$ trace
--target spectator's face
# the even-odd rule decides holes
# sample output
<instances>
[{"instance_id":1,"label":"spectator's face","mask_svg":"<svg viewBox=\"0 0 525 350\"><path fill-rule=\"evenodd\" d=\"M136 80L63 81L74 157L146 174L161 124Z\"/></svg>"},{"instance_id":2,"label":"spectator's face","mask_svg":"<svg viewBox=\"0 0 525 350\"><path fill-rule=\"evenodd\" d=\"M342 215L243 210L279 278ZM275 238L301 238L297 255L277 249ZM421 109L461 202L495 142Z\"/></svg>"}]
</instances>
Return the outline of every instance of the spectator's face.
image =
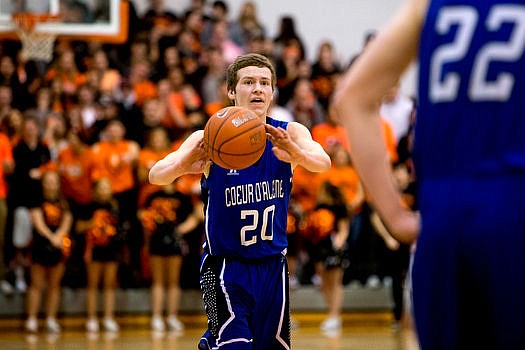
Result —
<instances>
[{"instance_id":1,"label":"spectator's face","mask_svg":"<svg viewBox=\"0 0 525 350\"><path fill-rule=\"evenodd\" d=\"M273 99L272 76L270 69L266 67L249 66L239 69L237 72L238 81L234 91L229 91L228 95L230 99L235 101L235 105L238 106L246 107L255 112L260 118L265 117Z\"/></svg>"},{"instance_id":2,"label":"spectator's face","mask_svg":"<svg viewBox=\"0 0 525 350\"><path fill-rule=\"evenodd\" d=\"M60 188L60 179L58 173L54 172L49 172L45 173L42 179L42 186L44 194L45 197L49 199L57 198Z\"/></svg>"},{"instance_id":3,"label":"spectator's face","mask_svg":"<svg viewBox=\"0 0 525 350\"><path fill-rule=\"evenodd\" d=\"M171 67L179 64L180 60L179 53L175 47L170 47L165 50L164 57L165 65L169 67Z\"/></svg>"},{"instance_id":4,"label":"spectator's face","mask_svg":"<svg viewBox=\"0 0 525 350\"><path fill-rule=\"evenodd\" d=\"M308 81L304 80L301 80L297 85L294 92L294 99L299 106L301 107L310 108L314 101L314 97L311 86Z\"/></svg>"},{"instance_id":5,"label":"spectator's face","mask_svg":"<svg viewBox=\"0 0 525 350\"><path fill-rule=\"evenodd\" d=\"M33 120L26 120L23 125L23 136L24 140L29 141L33 141L38 138L39 132L39 128L35 121Z\"/></svg>"},{"instance_id":6,"label":"spectator's face","mask_svg":"<svg viewBox=\"0 0 525 350\"><path fill-rule=\"evenodd\" d=\"M5 56L1 59L0 64L0 71L3 75L8 76L12 75L14 72L14 66L13 62L11 58L7 56Z\"/></svg>"},{"instance_id":7,"label":"spectator's face","mask_svg":"<svg viewBox=\"0 0 525 350\"><path fill-rule=\"evenodd\" d=\"M12 93L10 88L8 87L0 87L0 105L5 106L7 106L11 104L12 100Z\"/></svg>"},{"instance_id":8,"label":"spectator's face","mask_svg":"<svg viewBox=\"0 0 525 350\"><path fill-rule=\"evenodd\" d=\"M160 98L164 98L168 97L171 92L171 86L170 82L166 79L161 79L157 84L157 93L159 97Z\"/></svg>"},{"instance_id":9,"label":"spectator's face","mask_svg":"<svg viewBox=\"0 0 525 350\"><path fill-rule=\"evenodd\" d=\"M169 148L169 140L166 131L163 129L157 129L153 131L152 132L150 136L150 147L154 150L164 150L168 148Z\"/></svg>"},{"instance_id":10,"label":"spectator's face","mask_svg":"<svg viewBox=\"0 0 525 350\"><path fill-rule=\"evenodd\" d=\"M152 126L160 124L165 114L165 110L160 102L156 100L147 100L143 107L144 123L147 125Z\"/></svg>"},{"instance_id":11,"label":"spectator's face","mask_svg":"<svg viewBox=\"0 0 525 350\"><path fill-rule=\"evenodd\" d=\"M65 70L69 70L75 68L76 68L74 59L74 55L72 51L65 51L62 55L60 61L60 67Z\"/></svg>"},{"instance_id":12,"label":"spectator's face","mask_svg":"<svg viewBox=\"0 0 525 350\"><path fill-rule=\"evenodd\" d=\"M100 51L96 53L94 57L94 65L96 69L103 70L107 69L108 65L108 61L106 55L102 52Z\"/></svg>"},{"instance_id":13,"label":"spectator's face","mask_svg":"<svg viewBox=\"0 0 525 350\"><path fill-rule=\"evenodd\" d=\"M122 124L117 122L111 122L107 127L105 130L105 135L108 141L113 142L121 141L123 139L125 132L125 130Z\"/></svg>"}]
</instances>

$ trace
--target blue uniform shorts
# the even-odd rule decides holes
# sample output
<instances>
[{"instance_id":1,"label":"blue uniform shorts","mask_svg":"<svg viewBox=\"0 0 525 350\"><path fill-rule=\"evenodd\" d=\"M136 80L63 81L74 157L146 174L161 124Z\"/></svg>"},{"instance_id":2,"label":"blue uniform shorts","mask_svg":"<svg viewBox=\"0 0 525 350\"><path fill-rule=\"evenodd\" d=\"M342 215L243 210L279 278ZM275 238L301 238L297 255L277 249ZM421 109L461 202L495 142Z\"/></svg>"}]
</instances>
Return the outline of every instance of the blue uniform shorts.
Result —
<instances>
[{"instance_id":1,"label":"blue uniform shorts","mask_svg":"<svg viewBox=\"0 0 525 350\"><path fill-rule=\"evenodd\" d=\"M433 200L423 201L421 205L422 231L418 239L412 276L413 288L413 306L418 336L422 350L499 349L525 349L525 182L521 175L457 180L433 181L421 187L420 194L424 199L434 196Z\"/></svg>"},{"instance_id":2,"label":"blue uniform shorts","mask_svg":"<svg viewBox=\"0 0 525 350\"><path fill-rule=\"evenodd\" d=\"M208 321L208 330L199 343L199 349L217 349L268 350L290 349L290 326L289 303L288 274L287 264L285 256L280 254L276 256L258 259L240 259L219 257L204 253L201 260L200 277L201 290Z\"/></svg>"}]
</instances>

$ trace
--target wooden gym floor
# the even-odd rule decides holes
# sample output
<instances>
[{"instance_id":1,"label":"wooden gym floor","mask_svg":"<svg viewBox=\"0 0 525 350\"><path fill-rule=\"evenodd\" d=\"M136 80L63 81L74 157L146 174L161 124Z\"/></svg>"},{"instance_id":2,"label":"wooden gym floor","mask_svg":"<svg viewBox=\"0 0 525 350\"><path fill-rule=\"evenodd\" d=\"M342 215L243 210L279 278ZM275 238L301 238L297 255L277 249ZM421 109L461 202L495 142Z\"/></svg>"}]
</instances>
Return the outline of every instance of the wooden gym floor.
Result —
<instances>
[{"instance_id":1,"label":"wooden gym floor","mask_svg":"<svg viewBox=\"0 0 525 350\"><path fill-rule=\"evenodd\" d=\"M22 329L23 321L19 319L4 318L0 320L0 350L142 350L195 350L197 342L205 328L205 318L201 315L183 315L179 318L186 324L186 330L179 334L155 334L149 330L149 317L145 315L132 315L117 318L122 330L117 334L110 334L102 332L97 335L86 334L84 327L85 318L81 317L69 317L58 319L63 328L63 332L59 335L52 335L41 332L37 334L27 334ZM299 326L292 334L292 349L301 350L418 350L417 342L413 330L408 326L404 326L401 331L395 332L390 329L391 315L385 312L372 312L368 313L352 312L343 314L343 330L338 334L323 334L318 328L325 315L318 313L298 313L293 315Z\"/></svg>"}]
</instances>

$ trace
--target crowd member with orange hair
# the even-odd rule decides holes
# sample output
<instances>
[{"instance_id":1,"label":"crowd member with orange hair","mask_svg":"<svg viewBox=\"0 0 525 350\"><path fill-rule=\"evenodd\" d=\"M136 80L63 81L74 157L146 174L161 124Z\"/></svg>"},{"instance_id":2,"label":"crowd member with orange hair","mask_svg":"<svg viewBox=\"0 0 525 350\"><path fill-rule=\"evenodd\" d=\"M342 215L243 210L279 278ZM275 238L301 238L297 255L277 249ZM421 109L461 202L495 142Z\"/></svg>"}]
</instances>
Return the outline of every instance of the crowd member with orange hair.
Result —
<instances>
[{"instance_id":1,"label":"crowd member with orange hair","mask_svg":"<svg viewBox=\"0 0 525 350\"><path fill-rule=\"evenodd\" d=\"M43 199L41 203L30 210L33 226L33 239L31 245L31 282L27 296L27 311L28 317L25 324L26 331L36 332L38 328L37 316L40 308L42 291L47 285L46 314L46 328L48 332L59 333L61 328L56 319L61 291L60 285L65 269L65 259L69 254L71 246L68 237L72 224L72 216L66 201L61 195L60 186L60 179L58 173L51 171L43 173L42 180Z\"/></svg>"},{"instance_id":2,"label":"crowd member with orange hair","mask_svg":"<svg viewBox=\"0 0 525 350\"><path fill-rule=\"evenodd\" d=\"M120 328L114 319L115 305L115 293L117 281L118 258L122 248L118 202L113 197L110 179L102 177L95 184L93 202L91 206L91 214L88 220L80 220L77 225L77 230L86 234L86 246L84 254L84 258L87 268L86 310L87 314L86 331L94 333L98 332L100 327L97 317L97 304L98 287L101 281L103 285L103 295L104 305L103 326L106 331L117 332Z\"/></svg>"}]
</instances>

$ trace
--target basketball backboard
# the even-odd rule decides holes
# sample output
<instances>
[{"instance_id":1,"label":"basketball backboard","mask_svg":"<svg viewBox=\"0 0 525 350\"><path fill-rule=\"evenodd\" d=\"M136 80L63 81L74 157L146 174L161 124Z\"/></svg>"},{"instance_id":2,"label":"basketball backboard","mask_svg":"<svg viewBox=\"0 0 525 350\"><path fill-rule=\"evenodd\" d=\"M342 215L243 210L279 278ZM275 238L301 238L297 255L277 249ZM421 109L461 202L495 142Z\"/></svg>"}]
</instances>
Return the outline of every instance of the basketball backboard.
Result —
<instances>
[{"instance_id":1,"label":"basketball backboard","mask_svg":"<svg viewBox=\"0 0 525 350\"><path fill-rule=\"evenodd\" d=\"M127 41L128 23L128 2L120 0L0 0L0 38L16 38L14 23L11 16L16 13L52 14L59 17L55 20L35 24L35 31L40 32L55 33L60 37L82 40L98 40L113 43L121 43Z\"/></svg>"}]
</instances>

